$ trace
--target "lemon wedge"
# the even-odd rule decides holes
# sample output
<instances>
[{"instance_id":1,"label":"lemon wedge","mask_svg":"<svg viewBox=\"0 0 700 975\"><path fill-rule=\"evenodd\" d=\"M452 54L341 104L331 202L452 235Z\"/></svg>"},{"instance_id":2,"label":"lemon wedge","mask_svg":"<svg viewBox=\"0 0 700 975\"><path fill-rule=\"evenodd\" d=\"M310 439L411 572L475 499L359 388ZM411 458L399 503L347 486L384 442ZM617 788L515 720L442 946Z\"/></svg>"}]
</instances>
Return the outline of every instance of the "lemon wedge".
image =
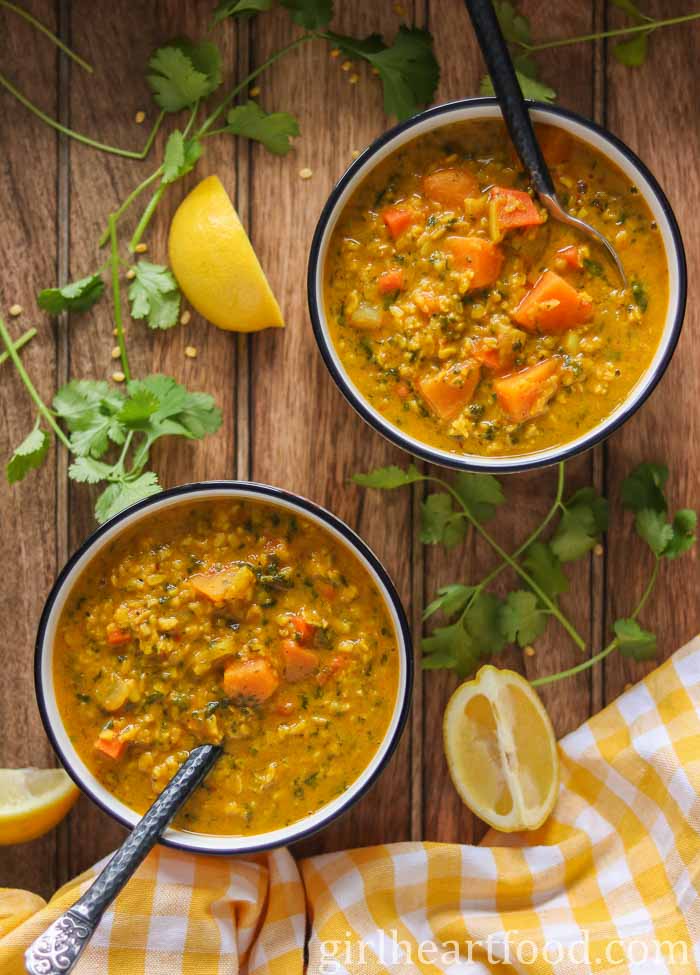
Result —
<instances>
[{"instance_id":1,"label":"lemon wedge","mask_svg":"<svg viewBox=\"0 0 700 975\"><path fill-rule=\"evenodd\" d=\"M443 727L445 752L452 780L460 796L473 812L495 829L507 832L537 829L552 811L557 797L559 776L559 762L555 736L550 720L538 696L527 680L517 673L488 665L481 668L474 679L459 686L452 696L445 711Z\"/></svg>"},{"instance_id":2,"label":"lemon wedge","mask_svg":"<svg viewBox=\"0 0 700 975\"><path fill-rule=\"evenodd\" d=\"M46 902L40 896L25 890L6 888L0 888L0 939L33 915L46 906Z\"/></svg>"},{"instance_id":3,"label":"lemon wedge","mask_svg":"<svg viewBox=\"0 0 700 975\"><path fill-rule=\"evenodd\" d=\"M45 769L25 768L21 769L0 769L0 845L25 842L41 836L62 820L77 799L79 791L63 769Z\"/></svg>"},{"instance_id":4,"label":"lemon wedge","mask_svg":"<svg viewBox=\"0 0 700 975\"><path fill-rule=\"evenodd\" d=\"M232 202L217 176L210 176L201 181L183 200L172 218L169 237L169 257L172 270L184 295L200 314L219 328L240 332L251 332L284 325L280 309Z\"/></svg>"}]
</instances>

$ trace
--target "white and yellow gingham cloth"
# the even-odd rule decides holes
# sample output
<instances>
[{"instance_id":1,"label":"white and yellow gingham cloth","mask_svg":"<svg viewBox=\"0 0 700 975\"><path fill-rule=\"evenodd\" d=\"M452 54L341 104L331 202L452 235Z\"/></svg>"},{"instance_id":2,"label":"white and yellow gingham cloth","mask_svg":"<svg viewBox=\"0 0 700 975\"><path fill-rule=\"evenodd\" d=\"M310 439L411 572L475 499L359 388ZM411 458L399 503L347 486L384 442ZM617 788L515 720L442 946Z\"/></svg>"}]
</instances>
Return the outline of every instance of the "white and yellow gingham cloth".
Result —
<instances>
[{"instance_id":1,"label":"white and yellow gingham cloth","mask_svg":"<svg viewBox=\"0 0 700 975\"><path fill-rule=\"evenodd\" d=\"M700 637L561 743L562 782L558 803L552 817L537 833L489 839L496 845L477 847L450 844L404 843L317 856L297 863L284 848L256 858L218 858L179 854L161 847L152 853L105 916L91 944L76 968L77 975L254 975L379 975L512 973L579 975L589 972L640 975L690 975L700 970ZM60 890L47 905L0 940L0 975L20 975L24 950L89 884L100 864Z\"/></svg>"}]
</instances>

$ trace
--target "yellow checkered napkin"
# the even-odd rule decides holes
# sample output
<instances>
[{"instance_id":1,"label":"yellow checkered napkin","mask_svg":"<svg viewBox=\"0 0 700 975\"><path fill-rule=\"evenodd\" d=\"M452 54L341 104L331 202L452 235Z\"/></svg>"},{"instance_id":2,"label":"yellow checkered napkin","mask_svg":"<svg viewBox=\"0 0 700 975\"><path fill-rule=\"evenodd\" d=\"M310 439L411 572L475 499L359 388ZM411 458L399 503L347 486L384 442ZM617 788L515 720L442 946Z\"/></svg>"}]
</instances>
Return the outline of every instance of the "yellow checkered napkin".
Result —
<instances>
[{"instance_id":1,"label":"yellow checkered napkin","mask_svg":"<svg viewBox=\"0 0 700 975\"><path fill-rule=\"evenodd\" d=\"M163 849L154 851L110 909L77 968L78 975L221 975L238 972L263 975L355 975L437 973L468 975L491 972L578 975L589 972L640 975L700 973L700 637L561 743L562 781L559 802L550 820L536 833L507 837L491 835L492 845L479 848L446 844L406 843L324 855L296 863L286 849L245 859L188 856ZM101 863L57 893L50 903L0 940L0 975L21 974L24 948L86 888Z\"/></svg>"}]
</instances>

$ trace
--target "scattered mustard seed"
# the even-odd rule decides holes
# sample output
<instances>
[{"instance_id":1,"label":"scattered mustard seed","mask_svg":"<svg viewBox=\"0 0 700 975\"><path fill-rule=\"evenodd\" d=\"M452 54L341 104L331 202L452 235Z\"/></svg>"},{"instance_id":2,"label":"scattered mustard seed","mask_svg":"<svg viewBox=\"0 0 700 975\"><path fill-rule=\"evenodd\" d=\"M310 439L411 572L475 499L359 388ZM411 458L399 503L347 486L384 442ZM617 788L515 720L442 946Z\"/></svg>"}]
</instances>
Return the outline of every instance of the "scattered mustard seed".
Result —
<instances>
[{"instance_id":1,"label":"scattered mustard seed","mask_svg":"<svg viewBox=\"0 0 700 975\"><path fill-rule=\"evenodd\" d=\"M299 170L299 177L304 180L310 179L313 175L313 171L310 168L306 167Z\"/></svg>"},{"instance_id":2,"label":"scattered mustard seed","mask_svg":"<svg viewBox=\"0 0 700 975\"><path fill-rule=\"evenodd\" d=\"M594 555L599 556L603 555L604 549L602 544L598 543L594 546L594 547L593 551Z\"/></svg>"},{"instance_id":3,"label":"scattered mustard seed","mask_svg":"<svg viewBox=\"0 0 700 975\"><path fill-rule=\"evenodd\" d=\"M126 276L127 280L132 280L136 277L136 273L135 269L131 268L129 269L128 269L125 276Z\"/></svg>"},{"instance_id":4,"label":"scattered mustard seed","mask_svg":"<svg viewBox=\"0 0 700 975\"><path fill-rule=\"evenodd\" d=\"M13 304L9 309L9 315L13 317L19 317L23 312L23 307L19 304Z\"/></svg>"},{"instance_id":5,"label":"scattered mustard seed","mask_svg":"<svg viewBox=\"0 0 700 975\"><path fill-rule=\"evenodd\" d=\"M117 371L112 374L112 380L117 383L121 383L125 381L125 374L121 371Z\"/></svg>"},{"instance_id":6,"label":"scattered mustard seed","mask_svg":"<svg viewBox=\"0 0 700 975\"><path fill-rule=\"evenodd\" d=\"M360 151L354 148L351 152L351 157L352 159L356 159L360 156Z\"/></svg>"},{"instance_id":7,"label":"scattered mustard seed","mask_svg":"<svg viewBox=\"0 0 700 975\"><path fill-rule=\"evenodd\" d=\"M135 252L141 254L148 252L148 245L142 241L141 243L137 244L135 248Z\"/></svg>"},{"instance_id":8,"label":"scattered mustard seed","mask_svg":"<svg viewBox=\"0 0 700 975\"><path fill-rule=\"evenodd\" d=\"M111 351L111 357L114 359L118 359L120 356L120 350L119 346L114 346Z\"/></svg>"},{"instance_id":9,"label":"scattered mustard seed","mask_svg":"<svg viewBox=\"0 0 700 975\"><path fill-rule=\"evenodd\" d=\"M259 86L255 86L250 89L249 94L252 97L256 97L260 95L261 90Z\"/></svg>"},{"instance_id":10,"label":"scattered mustard seed","mask_svg":"<svg viewBox=\"0 0 700 975\"><path fill-rule=\"evenodd\" d=\"M349 60L347 60L343 62L341 66L341 70L346 71L346 72L350 70L352 66L352 62Z\"/></svg>"},{"instance_id":11,"label":"scattered mustard seed","mask_svg":"<svg viewBox=\"0 0 700 975\"><path fill-rule=\"evenodd\" d=\"M525 655L529 657L533 657L535 655L536 651L534 647L530 645L528 645L524 650Z\"/></svg>"},{"instance_id":12,"label":"scattered mustard seed","mask_svg":"<svg viewBox=\"0 0 700 975\"><path fill-rule=\"evenodd\" d=\"M359 80L359 74L355 73L353 73L349 76L349 80L350 84L357 84Z\"/></svg>"},{"instance_id":13,"label":"scattered mustard seed","mask_svg":"<svg viewBox=\"0 0 700 975\"><path fill-rule=\"evenodd\" d=\"M184 354L189 358L193 359L197 357L197 349L193 346L186 346L184 350Z\"/></svg>"},{"instance_id":14,"label":"scattered mustard seed","mask_svg":"<svg viewBox=\"0 0 700 975\"><path fill-rule=\"evenodd\" d=\"M374 67L371 68L371 73L376 76L379 76L380 73L378 68Z\"/></svg>"},{"instance_id":15,"label":"scattered mustard seed","mask_svg":"<svg viewBox=\"0 0 700 975\"><path fill-rule=\"evenodd\" d=\"M134 120L136 124L141 124L145 121L146 115L144 111L138 111L135 115Z\"/></svg>"},{"instance_id":16,"label":"scattered mustard seed","mask_svg":"<svg viewBox=\"0 0 700 975\"><path fill-rule=\"evenodd\" d=\"M184 326L190 323L191 317L191 313L189 310L185 310L180 317L180 324Z\"/></svg>"},{"instance_id":17,"label":"scattered mustard seed","mask_svg":"<svg viewBox=\"0 0 700 975\"><path fill-rule=\"evenodd\" d=\"M330 50L330 57L333 58L338 58L340 54L341 53L339 48L334 48Z\"/></svg>"}]
</instances>

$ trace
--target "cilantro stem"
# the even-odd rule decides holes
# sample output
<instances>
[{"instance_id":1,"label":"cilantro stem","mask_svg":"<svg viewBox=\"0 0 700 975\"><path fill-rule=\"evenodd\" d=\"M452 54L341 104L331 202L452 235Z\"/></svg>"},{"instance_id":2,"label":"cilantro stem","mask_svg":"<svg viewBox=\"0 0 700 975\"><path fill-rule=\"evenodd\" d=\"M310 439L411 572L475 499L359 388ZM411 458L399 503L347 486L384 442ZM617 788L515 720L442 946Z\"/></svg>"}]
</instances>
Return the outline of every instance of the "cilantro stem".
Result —
<instances>
[{"instance_id":1,"label":"cilantro stem","mask_svg":"<svg viewBox=\"0 0 700 975\"><path fill-rule=\"evenodd\" d=\"M161 176L163 167L161 165L135 188L125 199L121 205L114 212L115 221L118 221L137 198L143 192L157 179ZM103 247L109 240L109 225L104 231L99 240L99 247Z\"/></svg>"},{"instance_id":2,"label":"cilantro stem","mask_svg":"<svg viewBox=\"0 0 700 975\"><path fill-rule=\"evenodd\" d=\"M24 106L43 122L64 135L92 148L114 155L126 158L141 160L145 159L151 147L164 116L164 111L160 112L143 149L139 151L125 149L102 143L65 126L45 113L18 90L9 80L6 76L0 73L0 84Z\"/></svg>"},{"instance_id":3,"label":"cilantro stem","mask_svg":"<svg viewBox=\"0 0 700 975\"><path fill-rule=\"evenodd\" d=\"M519 41L517 42L521 47L529 52L534 52L576 44L641 32L649 32L664 27L676 25L695 20L700 18L700 12L697 12L662 20L652 20L639 24L622 27L599 32L552 40L536 44L531 44Z\"/></svg>"},{"instance_id":4,"label":"cilantro stem","mask_svg":"<svg viewBox=\"0 0 700 975\"><path fill-rule=\"evenodd\" d=\"M619 646L619 641L616 636L606 647L582 663L575 666L548 676L541 677L531 681L532 686L541 686L561 680L586 670L605 658ZM636 619L643 609L655 586L658 575L660 560L656 555L652 573L648 583L638 603L631 615L631 619Z\"/></svg>"},{"instance_id":5,"label":"cilantro stem","mask_svg":"<svg viewBox=\"0 0 700 975\"><path fill-rule=\"evenodd\" d=\"M36 328L30 328L12 344L17 352L36 336L37 332ZM10 357L8 351L0 352L0 365L4 364Z\"/></svg>"},{"instance_id":6,"label":"cilantro stem","mask_svg":"<svg viewBox=\"0 0 700 975\"><path fill-rule=\"evenodd\" d=\"M430 476L425 479L438 483L447 490L463 511L465 517L499 556L532 590L558 621L581 650L586 650L586 643L574 627L552 600L529 574L519 564L514 558L505 551L477 519L473 516L456 491L446 482L438 478Z\"/></svg>"},{"instance_id":7,"label":"cilantro stem","mask_svg":"<svg viewBox=\"0 0 700 975\"><path fill-rule=\"evenodd\" d=\"M285 55L308 41L316 39L322 35L315 33L306 33L280 49L253 71L235 87L231 90L208 117L196 133L194 138L201 138L206 135L216 120L235 97L255 79L269 67Z\"/></svg>"},{"instance_id":8,"label":"cilantro stem","mask_svg":"<svg viewBox=\"0 0 700 975\"><path fill-rule=\"evenodd\" d=\"M128 245L130 252L134 252L147 228L166 189L166 185L161 184L152 196L143 213Z\"/></svg>"},{"instance_id":9,"label":"cilantro stem","mask_svg":"<svg viewBox=\"0 0 700 975\"><path fill-rule=\"evenodd\" d=\"M42 399L31 380L20 358L7 330L2 316L0 316L0 337L4 343L9 357L12 361L28 393L39 411L60 441L70 450L71 446L70 441L56 421L53 415Z\"/></svg>"},{"instance_id":10,"label":"cilantro stem","mask_svg":"<svg viewBox=\"0 0 700 975\"><path fill-rule=\"evenodd\" d=\"M54 45L81 67L89 73L93 73L93 69L91 65L65 44L62 40L40 21L33 16L27 11L8 0L0 0L0 5L17 14L30 24L37 30L42 33L51 40Z\"/></svg>"},{"instance_id":11,"label":"cilantro stem","mask_svg":"<svg viewBox=\"0 0 700 975\"><path fill-rule=\"evenodd\" d=\"M126 382L130 381L131 376L123 329L119 275L120 266L116 230L116 220L114 214L110 214L108 220L111 250L111 273L115 323L122 367Z\"/></svg>"}]
</instances>

